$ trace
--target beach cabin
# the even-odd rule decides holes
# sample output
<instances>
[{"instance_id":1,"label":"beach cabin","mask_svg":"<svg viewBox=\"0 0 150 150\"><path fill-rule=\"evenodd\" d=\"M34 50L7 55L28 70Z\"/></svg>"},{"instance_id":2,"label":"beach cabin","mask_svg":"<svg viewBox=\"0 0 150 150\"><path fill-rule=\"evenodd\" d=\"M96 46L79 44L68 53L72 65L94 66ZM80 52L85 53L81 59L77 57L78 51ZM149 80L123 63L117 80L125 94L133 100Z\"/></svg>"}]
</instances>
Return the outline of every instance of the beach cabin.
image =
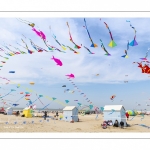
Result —
<instances>
[{"instance_id":1,"label":"beach cabin","mask_svg":"<svg viewBox=\"0 0 150 150\"><path fill-rule=\"evenodd\" d=\"M26 107L23 111L23 116L24 114L26 118L32 118L32 114L31 109L27 107L27 109Z\"/></svg>"},{"instance_id":2,"label":"beach cabin","mask_svg":"<svg viewBox=\"0 0 150 150\"><path fill-rule=\"evenodd\" d=\"M12 115L13 113L13 108L9 107L6 109L6 114L8 115Z\"/></svg>"},{"instance_id":3,"label":"beach cabin","mask_svg":"<svg viewBox=\"0 0 150 150\"><path fill-rule=\"evenodd\" d=\"M115 123L115 120L118 120L119 124L120 127L120 122L123 121L124 122L124 126L126 126L126 117L125 113L126 111L123 105L106 105L104 106L103 117L104 121L112 120L113 124Z\"/></svg>"},{"instance_id":4,"label":"beach cabin","mask_svg":"<svg viewBox=\"0 0 150 150\"><path fill-rule=\"evenodd\" d=\"M76 121L78 121L78 111L77 107L73 106L66 106L63 110L63 120L71 122L70 121L78 122Z\"/></svg>"}]
</instances>

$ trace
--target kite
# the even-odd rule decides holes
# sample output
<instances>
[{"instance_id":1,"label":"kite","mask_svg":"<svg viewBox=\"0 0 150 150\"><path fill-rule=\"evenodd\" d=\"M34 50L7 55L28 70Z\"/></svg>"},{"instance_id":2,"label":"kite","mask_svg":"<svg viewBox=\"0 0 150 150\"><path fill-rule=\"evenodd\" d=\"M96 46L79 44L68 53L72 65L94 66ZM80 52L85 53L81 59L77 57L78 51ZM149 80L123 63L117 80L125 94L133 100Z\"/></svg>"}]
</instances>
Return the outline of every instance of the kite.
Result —
<instances>
[{"instance_id":1,"label":"kite","mask_svg":"<svg viewBox=\"0 0 150 150\"><path fill-rule=\"evenodd\" d=\"M92 109L93 107L93 105L89 105L89 108Z\"/></svg>"},{"instance_id":2,"label":"kite","mask_svg":"<svg viewBox=\"0 0 150 150\"><path fill-rule=\"evenodd\" d=\"M94 43L87 28L86 21L84 17L85 26L82 26L86 28L87 32L91 42L92 42L92 43L91 47L95 47L94 48L99 46L96 44L94 44Z\"/></svg>"},{"instance_id":3,"label":"kite","mask_svg":"<svg viewBox=\"0 0 150 150\"><path fill-rule=\"evenodd\" d=\"M61 86L64 87L66 87L66 85Z\"/></svg>"},{"instance_id":4,"label":"kite","mask_svg":"<svg viewBox=\"0 0 150 150\"><path fill-rule=\"evenodd\" d=\"M19 105L20 104L12 104L12 106L16 106L15 107Z\"/></svg>"},{"instance_id":5,"label":"kite","mask_svg":"<svg viewBox=\"0 0 150 150\"><path fill-rule=\"evenodd\" d=\"M145 61L147 61L147 59L150 48L149 47L144 58L139 58Z\"/></svg>"},{"instance_id":6,"label":"kite","mask_svg":"<svg viewBox=\"0 0 150 150\"><path fill-rule=\"evenodd\" d=\"M135 33L134 40L132 42L131 41L129 45L131 46L135 46L139 44L136 42L136 32L138 31L135 30L135 26L134 28L130 23L130 27L134 29Z\"/></svg>"},{"instance_id":7,"label":"kite","mask_svg":"<svg viewBox=\"0 0 150 150\"><path fill-rule=\"evenodd\" d=\"M26 97L25 98L26 100L30 100L30 98Z\"/></svg>"},{"instance_id":8,"label":"kite","mask_svg":"<svg viewBox=\"0 0 150 150\"><path fill-rule=\"evenodd\" d=\"M33 26L32 30L40 37L41 37L45 42L46 38L45 34L41 31L39 30L38 32Z\"/></svg>"},{"instance_id":9,"label":"kite","mask_svg":"<svg viewBox=\"0 0 150 150\"><path fill-rule=\"evenodd\" d=\"M15 73L15 71L9 71L9 73Z\"/></svg>"},{"instance_id":10,"label":"kite","mask_svg":"<svg viewBox=\"0 0 150 150\"><path fill-rule=\"evenodd\" d=\"M35 24L25 20L23 20L19 18L17 19L16 17L17 20L23 23L27 24L32 27L36 26L35 25Z\"/></svg>"},{"instance_id":11,"label":"kite","mask_svg":"<svg viewBox=\"0 0 150 150\"><path fill-rule=\"evenodd\" d=\"M118 45L114 42L112 35L112 34L107 24L105 22L103 23L107 26L105 27L109 30L110 38L111 36L111 41L108 46L112 48Z\"/></svg>"},{"instance_id":12,"label":"kite","mask_svg":"<svg viewBox=\"0 0 150 150\"><path fill-rule=\"evenodd\" d=\"M0 97L1 98L2 98L10 94L12 92L17 90L11 89L11 91L5 95Z\"/></svg>"},{"instance_id":13,"label":"kite","mask_svg":"<svg viewBox=\"0 0 150 150\"><path fill-rule=\"evenodd\" d=\"M53 46L51 46L52 50L54 48L56 50L60 52L67 53L63 51L62 51L59 49ZM49 46L50 46L50 45L49 44Z\"/></svg>"},{"instance_id":14,"label":"kite","mask_svg":"<svg viewBox=\"0 0 150 150\"><path fill-rule=\"evenodd\" d=\"M25 40L21 39L23 43L24 43L26 47L21 46L26 49L27 49L29 54L32 54L34 51L29 50L28 46L27 45L24 41Z\"/></svg>"},{"instance_id":15,"label":"kite","mask_svg":"<svg viewBox=\"0 0 150 150\"><path fill-rule=\"evenodd\" d=\"M58 59L53 56L54 57L50 59L54 60L57 64L57 65L62 66L63 65L61 61L61 60Z\"/></svg>"},{"instance_id":16,"label":"kite","mask_svg":"<svg viewBox=\"0 0 150 150\"><path fill-rule=\"evenodd\" d=\"M74 74L69 74L71 75L65 75L68 76L70 78L75 78Z\"/></svg>"},{"instance_id":17,"label":"kite","mask_svg":"<svg viewBox=\"0 0 150 150\"><path fill-rule=\"evenodd\" d=\"M145 73L150 74L150 68L146 63L143 67L142 65L142 61L141 63L135 62L132 63L136 63L140 65L138 67L142 69L142 73Z\"/></svg>"},{"instance_id":18,"label":"kite","mask_svg":"<svg viewBox=\"0 0 150 150\"><path fill-rule=\"evenodd\" d=\"M109 115L115 112L115 110L113 108L111 113L109 113Z\"/></svg>"},{"instance_id":19,"label":"kite","mask_svg":"<svg viewBox=\"0 0 150 150\"><path fill-rule=\"evenodd\" d=\"M34 44L32 40L30 38L30 42L33 48L37 50L39 52L43 52L44 51L48 52L48 51Z\"/></svg>"},{"instance_id":20,"label":"kite","mask_svg":"<svg viewBox=\"0 0 150 150\"><path fill-rule=\"evenodd\" d=\"M126 20L126 22L131 22L128 20Z\"/></svg>"},{"instance_id":21,"label":"kite","mask_svg":"<svg viewBox=\"0 0 150 150\"><path fill-rule=\"evenodd\" d=\"M54 39L58 44L59 45L60 45L63 50L66 50L66 48L63 44L59 44L61 43L57 40L55 35L53 33L53 36L52 36ZM48 28L51 30L51 27Z\"/></svg>"},{"instance_id":22,"label":"kite","mask_svg":"<svg viewBox=\"0 0 150 150\"><path fill-rule=\"evenodd\" d=\"M36 84L34 82L30 82L31 86L32 85Z\"/></svg>"},{"instance_id":23,"label":"kite","mask_svg":"<svg viewBox=\"0 0 150 150\"><path fill-rule=\"evenodd\" d=\"M76 46L73 48L80 49L81 47L76 44L75 44L73 40L70 32L70 28L68 22L66 22L69 30L70 41Z\"/></svg>"},{"instance_id":24,"label":"kite","mask_svg":"<svg viewBox=\"0 0 150 150\"><path fill-rule=\"evenodd\" d=\"M44 96L42 95L40 95L36 98L44 105L41 101L40 98ZM37 94L36 95L37 97Z\"/></svg>"},{"instance_id":25,"label":"kite","mask_svg":"<svg viewBox=\"0 0 150 150\"><path fill-rule=\"evenodd\" d=\"M128 40L127 46L127 50L125 50L125 55L124 55L120 57L128 58L127 52L129 48L129 42Z\"/></svg>"},{"instance_id":26,"label":"kite","mask_svg":"<svg viewBox=\"0 0 150 150\"><path fill-rule=\"evenodd\" d=\"M0 57L7 59L10 59L8 57L4 57L0 55Z\"/></svg>"},{"instance_id":27,"label":"kite","mask_svg":"<svg viewBox=\"0 0 150 150\"><path fill-rule=\"evenodd\" d=\"M67 46L70 50L77 54L79 54L79 52L75 51L75 50L68 46Z\"/></svg>"},{"instance_id":28,"label":"kite","mask_svg":"<svg viewBox=\"0 0 150 150\"><path fill-rule=\"evenodd\" d=\"M112 55L108 53L108 52L105 48L103 44L101 39L100 38L101 44L102 49L107 53L105 55L110 56Z\"/></svg>"},{"instance_id":29,"label":"kite","mask_svg":"<svg viewBox=\"0 0 150 150\"><path fill-rule=\"evenodd\" d=\"M69 103L69 100L65 100L66 103Z\"/></svg>"},{"instance_id":30,"label":"kite","mask_svg":"<svg viewBox=\"0 0 150 150\"><path fill-rule=\"evenodd\" d=\"M88 49L88 48L84 46L84 47L88 52L89 50L89 54L96 54L92 52Z\"/></svg>"},{"instance_id":31,"label":"kite","mask_svg":"<svg viewBox=\"0 0 150 150\"><path fill-rule=\"evenodd\" d=\"M113 95L109 98L112 100L117 96Z\"/></svg>"},{"instance_id":32,"label":"kite","mask_svg":"<svg viewBox=\"0 0 150 150\"><path fill-rule=\"evenodd\" d=\"M20 84L18 84L17 87L18 89L20 86Z\"/></svg>"}]
</instances>

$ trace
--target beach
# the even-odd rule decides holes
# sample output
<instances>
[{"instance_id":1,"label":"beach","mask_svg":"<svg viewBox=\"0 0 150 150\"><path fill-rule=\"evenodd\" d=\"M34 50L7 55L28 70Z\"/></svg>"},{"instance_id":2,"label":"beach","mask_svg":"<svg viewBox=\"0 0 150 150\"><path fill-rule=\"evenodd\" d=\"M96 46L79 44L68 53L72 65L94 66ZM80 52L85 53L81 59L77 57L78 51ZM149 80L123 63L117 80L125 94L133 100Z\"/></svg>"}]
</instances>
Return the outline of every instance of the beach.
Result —
<instances>
[{"instance_id":1,"label":"beach","mask_svg":"<svg viewBox=\"0 0 150 150\"><path fill-rule=\"evenodd\" d=\"M106 130L102 128L101 125L103 122L103 117L101 113L98 117L98 119L95 119L96 115L95 114L87 115L81 116L83 115L78 115L80 120L79 121L79 122L70 123L63 120L54 120L50 118L46 118L50 120L48 121L43 119L45 118L37 117L27 118L19 116L18 117L14 115L6 115L0 114L0 132L15 132L19 133L32 132L51 132L55 133L63 132L68 133L72 132L77 133L75 132L82 133L89 133L108 132L150 132L150 128L149 129L145 127L137 125L134 124L143 124L150 127L150 119L150 115L146 115L145 114L144 119L140 119L143 117L139 115L135 116L132 120L132 116L130 116L130 119L126 122L131 126L129 127L121 128L119 127L107 126ZM54 114L49 114L50 116L54 116ZM26 120L25 124L22 123ZM15 124L13 123L18 122ZM34 122L34 123L32 122L33 120ZM8 124L5 123L8 122Z\"/></svg>"}]
</instances>

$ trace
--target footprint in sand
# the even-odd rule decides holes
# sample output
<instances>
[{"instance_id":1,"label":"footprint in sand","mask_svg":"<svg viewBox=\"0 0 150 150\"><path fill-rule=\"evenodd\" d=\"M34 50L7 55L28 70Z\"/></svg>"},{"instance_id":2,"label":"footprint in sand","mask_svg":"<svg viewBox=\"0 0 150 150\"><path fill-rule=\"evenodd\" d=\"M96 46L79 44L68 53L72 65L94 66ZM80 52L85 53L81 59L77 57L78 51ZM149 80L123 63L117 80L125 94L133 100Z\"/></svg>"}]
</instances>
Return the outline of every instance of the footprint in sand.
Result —
<instances>
[{"instance_id":1,"label":"footprint in sand","mask_svg":"<svg viewBox=\"0 0 150 150\"><path fill-rule=\"evenodd\" d=\"M76 128L76 130L82 130L80 128Z\"/></svg>"}]
</instances>

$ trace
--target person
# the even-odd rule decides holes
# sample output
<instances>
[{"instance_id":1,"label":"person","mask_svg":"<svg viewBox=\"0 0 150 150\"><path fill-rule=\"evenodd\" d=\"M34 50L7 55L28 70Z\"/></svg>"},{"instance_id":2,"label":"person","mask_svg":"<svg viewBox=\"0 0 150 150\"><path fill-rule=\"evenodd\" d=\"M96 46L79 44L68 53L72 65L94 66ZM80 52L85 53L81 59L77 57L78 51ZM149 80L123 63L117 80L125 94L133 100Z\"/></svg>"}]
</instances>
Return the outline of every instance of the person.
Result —
<instances>
[{"instance_id":1,"label":"person","mask_svg":"<svg viewBox=\"0 0 150 150\"><path fill-rule=\"evenodd\" d=\"M124 122L122 120L120 123L121 128L125 127L124 126Z\"/></svg>"},{"instance_id":2,"label":"person","mask_svg":"<svg viewBox=\"0 0 150 150\"><path fill-rule=\"evenodd\" d=\"M126 114L125 114L127 118L128 121L129 118L129 113L127 111Z\"/></svg>"},{"instance_id":3,"label":"person","mask_svg":"<svg viewBox=\"0 0 150 150\"><path fill-rule=\"evenodd\" d=\"M101 123L102 128L105 129L107 128L107 122L105 120L102 125Z\"/></svg>"},{"instance_id":4,"label":"person","mask_svg":"<svg viewBox=\"0 0 150 150\"><path fill-rule=\"evenodd\" d=\"M20 114L18 110L16 113L16 116L20 116L18 115Z\"/></svg>"},{"instance_id":5,"label":"person","mask_svg":"<svg viewBox=\"0 0 150 150\"><path fill-rule=\"evenodd\" d=\"M115 122L113 126L116 127L120 126L119 125L118 120L115 120Z\"/></svg>"},{"instance_id":6,"label":"person","mask_svg":"<svg viewBox=\"0 0 150 150\"><path fill-rule=\"evenodd\" d=\"M58 111L56 111L56 117L60 116L58 115Z\"/></svg>"},{"instance_id":7,"label":"person","mask_svg":"<svg viewBox=\"0 0 150 150\"><path fill-rule=\"evenodd\" d=\"M45 111L44 114L44 120L46 120L47 115L47 111Z\"/></svg>"},{"instance_id":8,"label":"person","mask_svg":"<svg viewBox=\"0 0 150 150\"><path fill-rule=\"evenodd\" d=\"M112 126L113 125L112 120L110 120L109 125Z\"/></svg>"}]
</instances>

